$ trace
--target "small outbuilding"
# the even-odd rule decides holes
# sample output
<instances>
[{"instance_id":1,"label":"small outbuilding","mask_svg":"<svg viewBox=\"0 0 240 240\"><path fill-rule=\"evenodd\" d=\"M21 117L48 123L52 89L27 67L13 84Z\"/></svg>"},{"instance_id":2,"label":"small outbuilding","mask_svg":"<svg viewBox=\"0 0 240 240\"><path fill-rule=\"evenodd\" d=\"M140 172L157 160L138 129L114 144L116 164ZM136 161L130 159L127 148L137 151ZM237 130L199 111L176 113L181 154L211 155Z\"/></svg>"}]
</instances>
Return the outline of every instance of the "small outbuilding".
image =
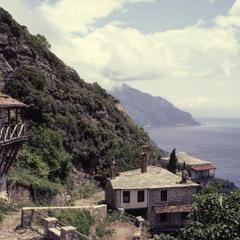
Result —
<instances>
[{"instance_id":1,"label":"small outbuilding","mask_svg":"<svg viewBox=\"0 0 240 240\"><path fill-rule=\"evenodd\" d=\"M179 171L182 171L184 167L184 163L189 177L194 181L200 184L204 185L206 184L215 177L215 171L216 169L211 162L205 160L199 159L184 152L179 152L176 154L177 160L177 167ZM166 168L168 166L170 157L165 157L160 159L159 158L159 163L164 167Z\"/></svg>"}]
</instances>

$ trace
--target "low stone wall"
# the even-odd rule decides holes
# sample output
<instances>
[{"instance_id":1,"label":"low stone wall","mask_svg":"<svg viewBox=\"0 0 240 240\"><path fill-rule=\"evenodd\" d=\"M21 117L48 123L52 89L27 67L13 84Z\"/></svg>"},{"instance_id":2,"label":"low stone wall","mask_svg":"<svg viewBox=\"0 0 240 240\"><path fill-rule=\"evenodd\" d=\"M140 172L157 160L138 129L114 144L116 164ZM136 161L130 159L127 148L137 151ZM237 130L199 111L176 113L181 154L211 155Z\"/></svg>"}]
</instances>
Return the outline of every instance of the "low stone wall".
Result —
<instances>
[{"instance_id":1,"label":"low stone wall","mask_svg":"<svg viewBox=\"0 0 240 240\"><path fill-rule=\"evenodd\" d=\"M21 226L24 227L30 227L30 226L35 224L37 219L37 212L41 212L40 213L45 215L46 216L53 216L59 212L69 210L69 211L88 210L90 213L94 218L96 222L100 222L107 217L107 205L103 204L104 205L88 206L74 206L54 207L35 207L23 208L22 211Z\"/></svg>"}]
</instances>

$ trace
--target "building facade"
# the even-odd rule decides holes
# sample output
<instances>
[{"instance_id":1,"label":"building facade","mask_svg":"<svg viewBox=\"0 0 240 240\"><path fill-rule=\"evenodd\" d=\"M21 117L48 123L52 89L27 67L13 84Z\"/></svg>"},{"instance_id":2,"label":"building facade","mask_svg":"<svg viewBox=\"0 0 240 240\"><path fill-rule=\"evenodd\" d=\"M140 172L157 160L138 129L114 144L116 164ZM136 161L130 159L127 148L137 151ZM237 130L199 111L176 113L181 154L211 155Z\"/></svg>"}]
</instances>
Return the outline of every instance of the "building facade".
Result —
<instances>
[{"instance_id":1,"label":"building facade","mask_svg":"<svg viewBox=\"0 0 240 240\"><path fill-rule=\"evenodd\" d=\"M190 181L185 181L180 177L166 170L166 169L154 166L148 166L146 170L138 169L121 173L120 175L107 181L106 188L106 201L109 207L116 209L119 208L124 208L126 211L135 215L140 215L147 220L151 229L158 231L171 231L180 228L184 223L188 214L191 212L192 207L193 195L197 193L200 187L197 183Z\"/></svg>"},{"instance_id":2,"label":"building facade","mask_svg":"<svg viewBox=\"0 0 240 240\"><path fill-rule=\"evenodd\" d=\"M206 185L209 181L215 178L215 171L217 169L213 166L211 162L203 160L197 158L187 154L184 152L178 152L176 155L177 161L177 165L178 171L182 171L185 165L189 178L194 181L202 185ZM169 157L165 157L160 159L159 160L160 165L166 169L169 163Z\"/></svg>"}]
</instances>

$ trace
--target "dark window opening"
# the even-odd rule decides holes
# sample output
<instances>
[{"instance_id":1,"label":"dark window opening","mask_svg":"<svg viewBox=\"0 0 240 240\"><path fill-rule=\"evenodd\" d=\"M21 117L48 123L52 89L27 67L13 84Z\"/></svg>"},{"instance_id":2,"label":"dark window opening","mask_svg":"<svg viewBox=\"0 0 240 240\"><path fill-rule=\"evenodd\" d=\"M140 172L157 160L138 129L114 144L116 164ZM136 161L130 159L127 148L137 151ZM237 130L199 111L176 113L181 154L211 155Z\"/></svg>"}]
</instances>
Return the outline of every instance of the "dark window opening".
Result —
<instances>
[{"instance_id":1,"label":"dark window opening","mask_svg":"<svg viewBox=\"0 0 240 240\"><path fill-rule=\"evenodd\" d=\"M143 190L139 191L138 192L138 202L144 202L145 200L145 191Z\"/></svg>"},{"instance_id":2,"label":"dark window opening","mask_svg":"<svg viewBox=\"0 0 240 240\"><path fill-rule=\"evenodd\" d=\"M167 190L161 190L161 201L167 201Z\"/></svg>"},{"instance_id":3,"label":"dark window opening","mask_svg":"<svg viewBox=\"0 0 240 240\"><path fill-rule=\"evenodd\" d=\"M130 191L123 191L123 203L130 203Z\"/></svg>"},{"instance_id":4,"label":"dark window opening","mask_svg":"<svg viewBox=\"0 0 240 240\"><path fill-rule=\"evenodd\" d=\"M168 218L168 214L166 213L160 213L159 216L159 222L166 222Z\"/></svg>"}]
</instances>

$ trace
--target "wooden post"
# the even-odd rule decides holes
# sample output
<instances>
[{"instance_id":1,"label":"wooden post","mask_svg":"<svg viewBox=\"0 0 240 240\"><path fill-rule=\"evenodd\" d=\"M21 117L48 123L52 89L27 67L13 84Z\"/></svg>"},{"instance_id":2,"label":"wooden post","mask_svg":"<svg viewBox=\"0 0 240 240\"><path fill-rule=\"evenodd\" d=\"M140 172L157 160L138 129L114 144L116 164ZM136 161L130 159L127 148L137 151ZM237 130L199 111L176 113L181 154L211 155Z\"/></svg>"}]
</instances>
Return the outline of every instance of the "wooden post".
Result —
<instances>
[{"instance_id":1,"label":"wooden post","mask_svg":"<svg viewBox=\"0 0 240 240\"><path fill-rule=\"evenodd\" d=\"M10 112L10 108L8 108L8 125L11 125L11 119Z\"/></svg>"},{"instance_id":2,"label":"wooden post","mask_svg":"<svg viewBox=\"0 0 240 240\"><path fill-rule=\"evenodd\" d=\"M16 124L18 124L18 108L15 109L15 116L16 114L15 118L16 116Z\"/></svg>"}]
</instances>

